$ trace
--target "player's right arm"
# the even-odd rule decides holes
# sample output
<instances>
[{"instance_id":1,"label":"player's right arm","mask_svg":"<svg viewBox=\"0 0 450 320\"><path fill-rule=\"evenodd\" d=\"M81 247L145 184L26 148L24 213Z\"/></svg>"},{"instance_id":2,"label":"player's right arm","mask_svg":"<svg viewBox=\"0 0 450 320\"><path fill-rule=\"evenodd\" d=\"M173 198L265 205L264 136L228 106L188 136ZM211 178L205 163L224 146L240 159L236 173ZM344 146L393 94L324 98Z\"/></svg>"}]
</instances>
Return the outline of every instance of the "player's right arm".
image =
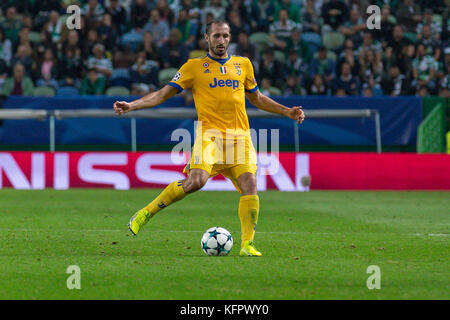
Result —
<instances>
[{"instance_id":1,"label":"player's right arm","mask_svg":"<svg viewBox=\"0 0 450 320\"><path fill-rule=\"evenodd\" d=\"M159 90L151 93L139 99L135 100L131 102L119 101L114 102L114 108L115 112L119 115L132 111L146 108L150 108L161 104L173 96L187 88L191 88L193 83L193 68L192 64L189 59L180 69L176 74L172 80L165 86Z\"/></svg>"},{"instance_id":2,"label":"player's right arm","mask_svg":"<svg viewBox=\"0 0 450 320\"><path fill-rule=\"evenodd\" d=\"M131 102L119 101L114 102L114 111L119 115L132 111L146 108L150 108L159 105L178 93L177 89L169 85L164 86L164 87L157 91L150 93L139 99L135 100Z\"/></svg>"}]
</instances>

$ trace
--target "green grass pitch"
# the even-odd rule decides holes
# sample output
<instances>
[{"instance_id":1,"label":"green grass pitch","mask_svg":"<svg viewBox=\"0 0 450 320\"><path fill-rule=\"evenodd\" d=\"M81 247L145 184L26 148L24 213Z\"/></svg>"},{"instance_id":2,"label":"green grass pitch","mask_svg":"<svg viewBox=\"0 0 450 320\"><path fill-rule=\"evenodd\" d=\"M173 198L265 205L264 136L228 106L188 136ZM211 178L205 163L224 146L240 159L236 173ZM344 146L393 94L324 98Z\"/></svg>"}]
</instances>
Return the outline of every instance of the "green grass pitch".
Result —
<instances>
[{"instance_id":1,"label":"green grass pitch","mask_svg":"<svg viewBox=\"0 0 450 320\"><path fill-rule=\"evenodd\" d=\"M450 192L342 192L314 191L307 193L292 193L269 191L260 193L261 210L255 241L263 256L259 258L239 258L240 224L237 212L239 196L238 192L198 192L167 208L154 217L136 238L129 235L127 223L131 215L154 198L161 190L138 190L122 191L99 189L59 191L52 190L26 191L3 189L0 194L0 299L450 299ZM232 233L235 243L231 253L224 257L208 257L200 249L200 240L203 232L211 226L223 226ZM65 284L69 276L66 272L69 265L78 265L81 271L81 290L69 290ZM370 290L366 286L369 265L378 265L381 272L381 288Z\"/></svg>"}]
</instances>

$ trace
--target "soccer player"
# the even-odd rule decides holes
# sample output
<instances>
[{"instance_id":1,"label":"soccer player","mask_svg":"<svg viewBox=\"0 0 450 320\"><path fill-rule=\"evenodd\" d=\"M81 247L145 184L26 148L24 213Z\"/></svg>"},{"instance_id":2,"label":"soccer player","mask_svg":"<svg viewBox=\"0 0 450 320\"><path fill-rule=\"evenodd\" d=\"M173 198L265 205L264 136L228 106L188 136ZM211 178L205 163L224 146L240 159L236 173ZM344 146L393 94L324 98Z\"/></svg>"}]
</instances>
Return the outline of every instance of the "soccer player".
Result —
<instances>
[{"instance_id":1,"label":"soccer player","mask_svg":"<svg viewBox=\"0 0 450 320\"><path fill-rule=\"evenodd\" d=\"M301 124L306 116L300 106L289 108L278 103L259 92L252 65L248 57L230 56L227 51L230 41L230 26L226 21L214 20L208 24L204 37L208 44L209 50L206 56L188 60L179 70L171 81L161 89L131 102L118 101L114 102L114 110L119 115L132 111L157 106L185 89L192 88L198 119L197 132L191 159L183 171L188 175L186 179L172 182L148 205L135 213L130 220L128 226L133 235L137 235L140 230L153 216L164 208L182 199L187 195L201 189L211 177L221 174L230 179L241 194L238 211L241 223L241 256L261 256L262 254L256 249L253 241L259 213L259 199L256 186L256 152L251 142L249 124L245 108L245 96L255 106L265 111L285 115ZM225 155L227 161L223 161Z\"/></svg>"}]
</instances>

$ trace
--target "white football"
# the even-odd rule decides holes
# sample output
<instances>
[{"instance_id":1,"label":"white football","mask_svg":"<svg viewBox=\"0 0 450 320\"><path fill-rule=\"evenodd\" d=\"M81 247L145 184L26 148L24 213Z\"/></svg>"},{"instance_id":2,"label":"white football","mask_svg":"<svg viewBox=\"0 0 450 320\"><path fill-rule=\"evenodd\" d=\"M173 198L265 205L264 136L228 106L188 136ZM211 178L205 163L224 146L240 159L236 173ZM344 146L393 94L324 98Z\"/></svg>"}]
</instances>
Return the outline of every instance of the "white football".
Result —
<instances>
[{"instance_id":1,"label":"white football","mask_svg":"<svg viewBox=\"0 0 450 320\"><path fill-rule=\"evenodd\" d=\"M228 254L231 250L233 245L233 239L229 231L221 227L212 227L205 232L202 237L201 242L201 247L205 254L212 256L216 256L221 255L223 256Z\"/></svg>"}]
</instances>

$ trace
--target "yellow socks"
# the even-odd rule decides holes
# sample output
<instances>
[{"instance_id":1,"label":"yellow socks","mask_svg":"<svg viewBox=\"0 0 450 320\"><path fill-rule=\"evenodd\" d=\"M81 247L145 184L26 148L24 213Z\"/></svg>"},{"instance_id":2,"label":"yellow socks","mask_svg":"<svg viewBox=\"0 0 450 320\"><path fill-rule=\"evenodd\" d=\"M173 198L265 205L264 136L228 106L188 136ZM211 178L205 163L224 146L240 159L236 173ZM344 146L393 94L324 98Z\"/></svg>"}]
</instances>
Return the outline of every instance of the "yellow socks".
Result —
<instances>
[{"instance_id":1,"label":"yellow socks","mask_svg":"<svg viewBox=\"0 0 450 320\"><path fill-rule=\"evenodd\" d=\"M162 192L162 193L143 209L147 212L150 212L152 218L157 212L158 212L171 204L184 198L186 194L183 189L182 185L183 181L179 180L173 182L166 187Z\"/></svg>"},{"instance_id":2,"label":"yellow socks","mask_svg":"<svg viewBox=\"0 0 450 320\"><path fill-rule=\"evenodd\" d=\"M246 195L240 197L239 206L239 215L241 223L241 233L242 231L241 240L241 248L243 243L248 240L253 241L259 213L259 199L258 195Z\"/></svg>"}]
</instances>

